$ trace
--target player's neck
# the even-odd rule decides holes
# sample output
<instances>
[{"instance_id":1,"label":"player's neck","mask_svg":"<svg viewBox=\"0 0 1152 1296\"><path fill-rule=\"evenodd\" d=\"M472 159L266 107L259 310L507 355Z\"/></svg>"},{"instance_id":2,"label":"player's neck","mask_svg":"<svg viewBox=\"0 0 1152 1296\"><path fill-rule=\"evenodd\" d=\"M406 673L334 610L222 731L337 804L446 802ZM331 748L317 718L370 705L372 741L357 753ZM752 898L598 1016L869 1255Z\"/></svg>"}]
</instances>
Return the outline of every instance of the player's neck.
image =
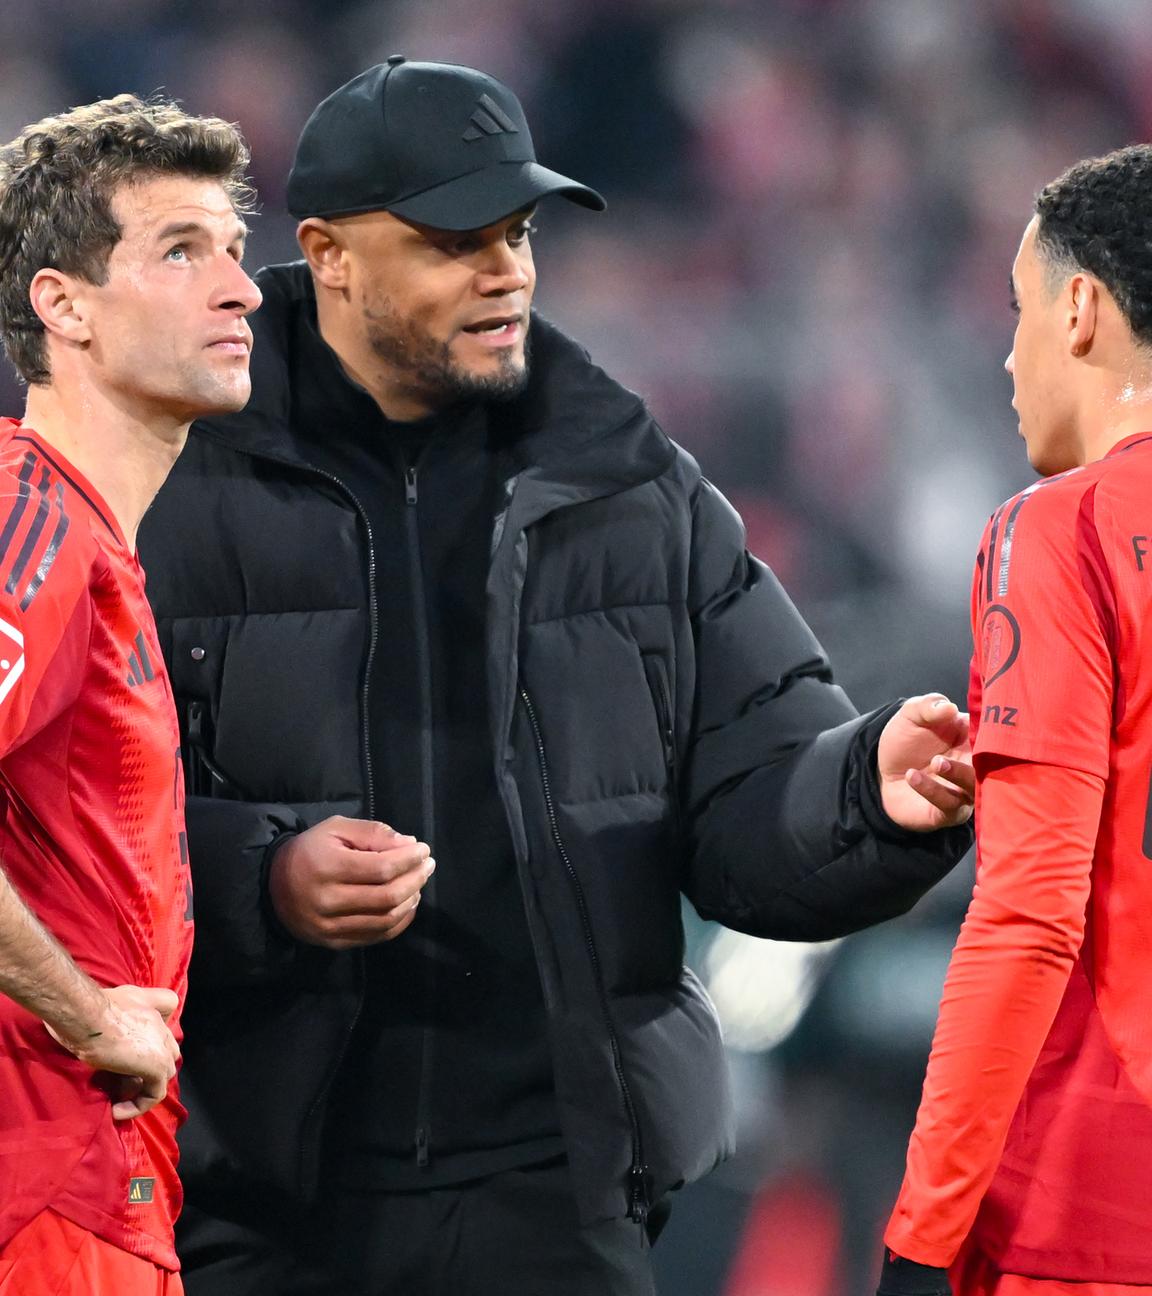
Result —
<instances>
[{"instance_id":1,"label":"player's neck","mask_svg":"<svg viewBox=\"0 0 1152 1296\"><path fill-rule=\"evenodd\" d=\"M55 384L29 387L24 422L83 474L93 485L113 512L130 550L134 551L139 524L175 461L186 439L188 425L143 419L120 408L91 390L71 390Z\"/></svg>"},{"instance_id":2,"label":"player's neck","mask_svg":"<svg viewBox=\"0 0 1152 1296\"><path fill-rule=\"evenodd\" d=\"M1078 414L1084 463L1089 463L1102 459L1118 444L1131 436L1152 431L1152 374L1141 365L1137 368L1127 367L1123 371L1099 372L1098 380L1090 390L1082 389Z\"/></svg>"}]
</instances>

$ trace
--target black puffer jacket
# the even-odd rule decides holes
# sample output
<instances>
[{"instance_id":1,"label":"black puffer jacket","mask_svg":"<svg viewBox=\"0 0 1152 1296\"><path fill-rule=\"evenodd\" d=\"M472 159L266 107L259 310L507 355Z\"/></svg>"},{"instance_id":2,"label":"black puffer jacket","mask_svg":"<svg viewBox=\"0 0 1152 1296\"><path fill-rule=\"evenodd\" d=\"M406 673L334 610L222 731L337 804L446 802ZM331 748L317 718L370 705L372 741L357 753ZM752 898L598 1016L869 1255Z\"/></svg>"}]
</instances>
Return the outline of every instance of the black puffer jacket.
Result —
<instances>
[{"instance_id":1,"label":"black puffer jacket","mask_svg":"<svg viewBox=\"0 0 1152 1296\"><path fill-rule=\"evenodd\" d=\"M520 399L489 411L515 440L518 461L492 532L487 655L494 767L515 851L551 1026L558 1108L585 1219L619 1215L710 1169L732 1146L725 1065L714 1012L695 977L682 967L681 890L703 915L750 933L794 940L833 937L905 911L968 847L967 829L920 838L893 827L878 807L872 753L887 712L857 720L811 634L770 572L745 554L739 517L657 425L638 397L617 385L555 328L535 320L531 385ZM197 925L182 1086L190 1111L181 1170L194 1196L251 1183L269 1204L307 1201L315 1193L326 1101L363 996L363 956L293 944L268 917L263 872L270 842L334 813L371 816L366 672L388 629L374 622L374 554L353 490L312 466L310 444L374 416L317 335L309 279L300 265L262 271L252 403L242 415L200 424L141 530L141 553L183 723Z\"/></svg>"}]
</instances>

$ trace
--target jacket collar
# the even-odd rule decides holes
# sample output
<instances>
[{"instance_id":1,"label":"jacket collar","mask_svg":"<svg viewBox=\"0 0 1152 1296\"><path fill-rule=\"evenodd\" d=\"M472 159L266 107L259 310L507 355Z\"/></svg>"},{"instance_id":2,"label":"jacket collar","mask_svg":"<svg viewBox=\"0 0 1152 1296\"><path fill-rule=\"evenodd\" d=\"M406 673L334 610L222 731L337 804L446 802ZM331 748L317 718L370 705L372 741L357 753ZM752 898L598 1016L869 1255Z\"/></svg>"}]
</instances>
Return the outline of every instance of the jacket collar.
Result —
<instances>
[{"instance_id":1,"label":"jacket collar","mask_svg":"<svg viewBox=\"0 0 1152 1296\"><path fill-rule=\"evenodd\" d=\"M658 476L671 463L675 450L639 398L593 364L584 349L534 312L530 332L530 380L524 392L512 401L488 404L487 417L510 447L514 471L525 483L532 482L533 514L618 491ZM343 435L348 427L362 436L387 425L373 399L348 378L317 330L312 280L303 262L266 267L256 275L265 302L252 319L255 342L252 361L253 395L241 413L197 421L192 432L246 453L314 468L316 440L326 435Z\"/></svg>"}]
</instances>

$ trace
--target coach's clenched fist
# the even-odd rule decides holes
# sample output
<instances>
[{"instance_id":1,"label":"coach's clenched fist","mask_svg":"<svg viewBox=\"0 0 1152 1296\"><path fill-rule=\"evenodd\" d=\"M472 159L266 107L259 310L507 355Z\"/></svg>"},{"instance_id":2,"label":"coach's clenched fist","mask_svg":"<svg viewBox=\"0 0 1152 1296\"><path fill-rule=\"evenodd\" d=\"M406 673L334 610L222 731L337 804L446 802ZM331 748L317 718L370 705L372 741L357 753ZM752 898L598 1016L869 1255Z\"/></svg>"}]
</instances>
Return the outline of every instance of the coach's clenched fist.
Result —
<instances>
[{"instance_id":1,"label":"coach's clenched fist","mask_svg":"<svg viewBox=\"0 0 1152 1296\"><path fill-rule=\"evenodd\" d=\"M414 917L422 889L436 867L428 845L378 822L333 816L285 842L274 854L269 873L269 895L275 912L282 925L299 940L337 950L368 945L395 938L406 929Z\"/></svg>"}]
</instances>

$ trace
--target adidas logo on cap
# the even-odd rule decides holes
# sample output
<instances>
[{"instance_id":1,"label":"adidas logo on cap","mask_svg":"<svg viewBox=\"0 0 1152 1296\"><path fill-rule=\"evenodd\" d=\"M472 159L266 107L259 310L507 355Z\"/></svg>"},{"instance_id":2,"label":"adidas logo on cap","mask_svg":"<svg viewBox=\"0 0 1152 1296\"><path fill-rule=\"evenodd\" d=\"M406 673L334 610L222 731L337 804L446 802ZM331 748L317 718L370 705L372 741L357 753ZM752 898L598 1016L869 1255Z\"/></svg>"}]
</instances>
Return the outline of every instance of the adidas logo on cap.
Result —
<instances>
[{"instance_id":1,"label":"adidas logo on cap","mask_svg":"<svg viewBox=\"0 0 1152 1296\"><path fill-rule=\"evenodd\" d=\"M486 135L490 136L506 133L518 133L518 129L512 120L486 92L480 97L477 106L470 119L471 125L461 138L470 142L481 139Z\"/></svg>"}]
</instances>

